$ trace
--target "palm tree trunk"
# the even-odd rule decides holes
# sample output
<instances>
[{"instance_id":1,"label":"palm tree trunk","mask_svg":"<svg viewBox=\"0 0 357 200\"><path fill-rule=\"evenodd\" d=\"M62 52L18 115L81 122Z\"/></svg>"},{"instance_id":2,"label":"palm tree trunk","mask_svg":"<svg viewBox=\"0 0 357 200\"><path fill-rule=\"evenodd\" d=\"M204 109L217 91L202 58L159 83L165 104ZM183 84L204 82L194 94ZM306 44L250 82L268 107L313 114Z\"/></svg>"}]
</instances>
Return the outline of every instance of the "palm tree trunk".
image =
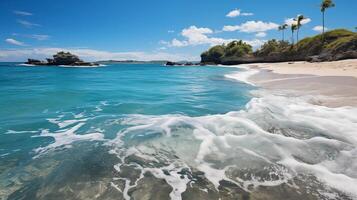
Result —
<instances>
[{"instance_id":1,"label":"palm tree trunk","mask_svg":"<svg viewBox=\"0 0 357 200\"><path fill-rule=\"evenodd\" d=\"M282 42L284 39L284 34L282 29Z\"/></svg>"},{"instance_id":2,"label":"palm tree trunk","mask_svg":"<svg viewBox=\"0 0 357 200\"><path fill-rule=\"evenodd\" d=\"M298 44L299 40L299 27L297 30L297 39L296 41Z\"/></svg>"},{"instance_id":3,"label":"palm tree trunk","mask_svg":"<svg viewBox=\"0 0 357 200\"><path fill-rule=\"evenodd\" d=\"M291 39L292 41L292 45L294 45L294 31L292 31L292 35Z\"/></svg>"},{"instance_id":4,"label":"palm tree trunk","mask_svg":"<svg viewBox=\"0 0 357 200\"><path fill-rule=\"evenodd\" d=\"M324 44L324 38L325 40L324 36L325 30L325 11L323 11L322 14L322 27L323 25L322 30L322 41Z\"/></svg>"},{"instance_id":5,"label":"palm tree trunk","mask_svg":"<svg viewBox=\"0 0 357 200\"><path fill-rule=\"evenodd\" d=\"M285 35L284 31L285 33L285 30L282 30L283 34L282 32L283 36L283 42L285 38L284 34Z\"/></svg>"}]
</instances>

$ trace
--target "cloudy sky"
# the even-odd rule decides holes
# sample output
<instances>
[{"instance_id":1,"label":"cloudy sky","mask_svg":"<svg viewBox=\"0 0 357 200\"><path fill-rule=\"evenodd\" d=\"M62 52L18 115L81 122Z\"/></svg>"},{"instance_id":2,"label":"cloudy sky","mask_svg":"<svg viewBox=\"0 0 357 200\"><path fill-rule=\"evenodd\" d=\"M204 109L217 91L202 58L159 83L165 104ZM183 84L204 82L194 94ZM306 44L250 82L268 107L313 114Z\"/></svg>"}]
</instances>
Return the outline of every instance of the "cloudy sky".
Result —
<instances>
[{"instance_id":1,"label":"cloudy sky","mask_svg":"<svg viewBox=\"0 0 357 200\"><path fill-rule=\"evenodd\" d=\"M123 59L152 60L164 59L173 60L199 60L200 53L211 46L224 43L236 39L244 40L257 49L266 40L274 38L280 39L282 34L277 31L277 26L284 23L292 24L292 18L301 13L307 18L301 30L300 37L313 35L321 31L321 13L319 9L320 0L273 0L269 1L257 0L132 0L107 0L103 1L93 0L63 0L59 1L39 0L0 0L0 61L24 61L27 57L38 58L45 58L61 50L67 50L77 54L87 60ZM344 27L352 30L357 26L357 0L335 0L336 7L327 11L326 28L331 29ZM286 36L290 37L290 32L286 31Z\"/></svg>"}]
</instances>

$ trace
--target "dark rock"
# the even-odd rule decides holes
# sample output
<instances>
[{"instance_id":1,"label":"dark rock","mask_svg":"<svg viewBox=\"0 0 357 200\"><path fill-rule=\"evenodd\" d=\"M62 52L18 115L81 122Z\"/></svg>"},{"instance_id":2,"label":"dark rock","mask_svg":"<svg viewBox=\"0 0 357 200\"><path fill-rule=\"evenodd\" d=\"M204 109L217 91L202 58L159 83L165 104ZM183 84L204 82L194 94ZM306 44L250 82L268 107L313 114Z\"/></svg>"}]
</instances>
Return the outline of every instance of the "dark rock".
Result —
<instances>
[{"instance_id":1,"label":"dark rock","mask_svg":"<svg viewBox=\"0 0 357 200\"><path fill-rule=\"evenodd\" d=\"M174 62L168 61L166 64L166 66L191 66L200 65L200 63L186 62Z\"/></svg>"},{"instance_id":2,"label":"dark rock","mask_svg":"<svg viewBox=\"0 0 357 200\"><path fill-rule=\"evenodd\" d=\"M33 59L28 59L27 63L26 61L25 64L38 65L43 64L43 62L39 60Z\"/></svg>"},{"instance_id":3,"label":"dark rock","mask_svg":"<svg viewBox=\"0 0 357 200\"><path fill-rule=\"evenodd\" d=\"M77 62L84 62L77 58L79 57L68 52L58 52L57 54L52 57L54 58L53 60L55 65L72 65L76 63Z\"/></svg>"},{"instance_id":4,"label":"dark rock","mask_svg":"<svg viewBox=\"0 0 357 200\"><path fill-rule=\"evenodd\" d=\"M33 59L29 59L27 60L29 61L24 64L41 65L51 65L49 66L56 65L76 66L98 66L98 64L97 63L85 62L79 59L79 57L75 55L68 52L58 52L57 54L53 55L53 59L47 58L47 62L42 61Z\"/></svg>"},{"instance_id":5,"label":"dark rock","mask_svg":"<svg viewBox=\"0 0 357 200\"><path fill-rule=\"evenodd\" d=\"M351 59L357 59L357 51L346 51L348 52L344 52L337 54L336 54L334 59L336 60Z\"/></svg>"},{"instance_id":6,"label":"dark rock","mask_svg":"<svg viewBox=\"0 0 357 200\"><path fill-rule=\"evenodd\" d=\"M46 61L47 59L47 63L51 65L54 64L54 59L47 58Z\"/></svg>"},{"instance_id":7,"label":"dark rock","mask_svg":"<svg viewBox=\"0 0 357 200\"><path fill-rule=\"evenodd\" d=\"M170 176L171 175L169 171L165 169L162 170L165 175Z\"/></svg>"},{"instance_id":8,"label":"dark rock","mask_svg":"<svg viewBox=\"0 0 357 200\"><path fill-rule=\"evenodd\" d=\"M144 178L140 179L140 180L135 188L133 188L128 191L128 195L134 200L157 200L170 199L169 195L172 190L172 187L163 179L159 179L153 176L149 171L144 174Z\"/></svg>"},{"instance_id":9,"label":"dark rock","mask_svg":"<svg viewBox=\"0 0 357 200\"><path fill-rule=\"evenodd\" d=\"M175 64L177 63L168 61L166 64L166 66L172 66L177 65Z\"/></svg>"}]
</instances>

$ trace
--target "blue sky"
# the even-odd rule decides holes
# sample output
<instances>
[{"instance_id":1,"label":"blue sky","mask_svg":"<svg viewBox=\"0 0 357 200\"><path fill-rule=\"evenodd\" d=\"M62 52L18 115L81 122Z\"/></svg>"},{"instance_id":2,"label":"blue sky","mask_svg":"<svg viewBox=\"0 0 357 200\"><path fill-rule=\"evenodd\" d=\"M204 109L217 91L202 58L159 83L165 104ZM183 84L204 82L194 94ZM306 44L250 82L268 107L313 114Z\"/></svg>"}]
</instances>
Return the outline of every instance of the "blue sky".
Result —
<instances>
[{"instance_id":1,"label":"blue sky","mask_svg":"<svg viewBox=\"0 0 357 200\"><path fill-rule=\"evenodd\" d=\"M300 38L318 33L321 22L321 13L319 9L320 0L274 0L270 1L254 0L150 0L107 0L103 1L95 0L63 0L59 1L39 0L0 0L0 61L24 61L27 57L42 58L48 57L59 50L68 50L78 54L83 58L89 60L116 59L128 59L151 60L161 59L178 60L199 60L200 53L211 46L235 39L242 39L257 48L266 40L274 38L281 39L281 34L276 30L276 26L282 24L287 20L301 14L309 18L301 29ZM339 28L347 28L352 30L357 24L357 0L335 0L336 7L327 11L326 27L330 29ZM291 35L286 32L287 37Z\"/></svg>"}]
</instances>

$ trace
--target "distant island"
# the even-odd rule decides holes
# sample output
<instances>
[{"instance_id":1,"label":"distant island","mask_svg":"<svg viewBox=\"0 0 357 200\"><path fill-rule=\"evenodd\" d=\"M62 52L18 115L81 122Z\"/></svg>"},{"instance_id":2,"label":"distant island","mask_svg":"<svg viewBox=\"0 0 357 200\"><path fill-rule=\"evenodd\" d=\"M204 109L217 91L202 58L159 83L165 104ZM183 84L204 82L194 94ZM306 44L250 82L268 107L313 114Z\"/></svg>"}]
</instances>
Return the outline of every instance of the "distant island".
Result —
<instances>
[{"instance_id":1,"label":"distant island","mask_svg":"<svg viewBox=\"0 0 357 200\"><path fill-rule=\"evenodd\" d=\"M261 48L253 52L252 46L242 41L233 41L227 44L218 45L213 47L201 54L201 64L216 64L231 65L253 63L264 63L279 62L300 61L319 62L328 61L334 61L346 59L353 59L357 58L357 33L352 32L344 29L337 29L325 33L303 39L294 44L284 40L279 41L275 39L267 41Z\"/></svg>"},{"instance_id":2,"label":"distant island","mask_svg":"<svg viewBox=\"0 0 357 200\"><path fill-rule=\"evenodd\" d=\"M198 61L194 62L188 61L179 61L175 62L164 60L157 60L147 61L129 60L105 60L103 61L97 61L94 63L103 64L113 64L117 63L122 64L156 64L170 66L185 66L200 65L200 62Z\"/></svg>"},{"instance_id":3,"label":"distant island","mask_svg":"<svg viewBox=\"0 0 357 200\"><path fill-rule=\"evenodd\" d=\"M132 60L100 60L102 61L97 61L94 63L103 64L113 64L117 63L122 64L162 64L162 65L167 63L169 61L165 60L154 60L148 61Z\"/></svg>"},{"instance_id":4,"label":"distant island","mask_svg":"<svg viewBox=\"0 0 357 200\"><path fill-rule=\"evenodd\" d=\"M28 60L25 64L35 65L40 66L57 66L61 65L68 66L99 66L99 64L91 62L86 62L80 59L79 58L79 57L69 52L62 52L64 51L56 53L55 56L54 54L52 59L48 58L46 60L48 61L44 61L33 59L28 59Z\"/></svg>"}]
</instances>

